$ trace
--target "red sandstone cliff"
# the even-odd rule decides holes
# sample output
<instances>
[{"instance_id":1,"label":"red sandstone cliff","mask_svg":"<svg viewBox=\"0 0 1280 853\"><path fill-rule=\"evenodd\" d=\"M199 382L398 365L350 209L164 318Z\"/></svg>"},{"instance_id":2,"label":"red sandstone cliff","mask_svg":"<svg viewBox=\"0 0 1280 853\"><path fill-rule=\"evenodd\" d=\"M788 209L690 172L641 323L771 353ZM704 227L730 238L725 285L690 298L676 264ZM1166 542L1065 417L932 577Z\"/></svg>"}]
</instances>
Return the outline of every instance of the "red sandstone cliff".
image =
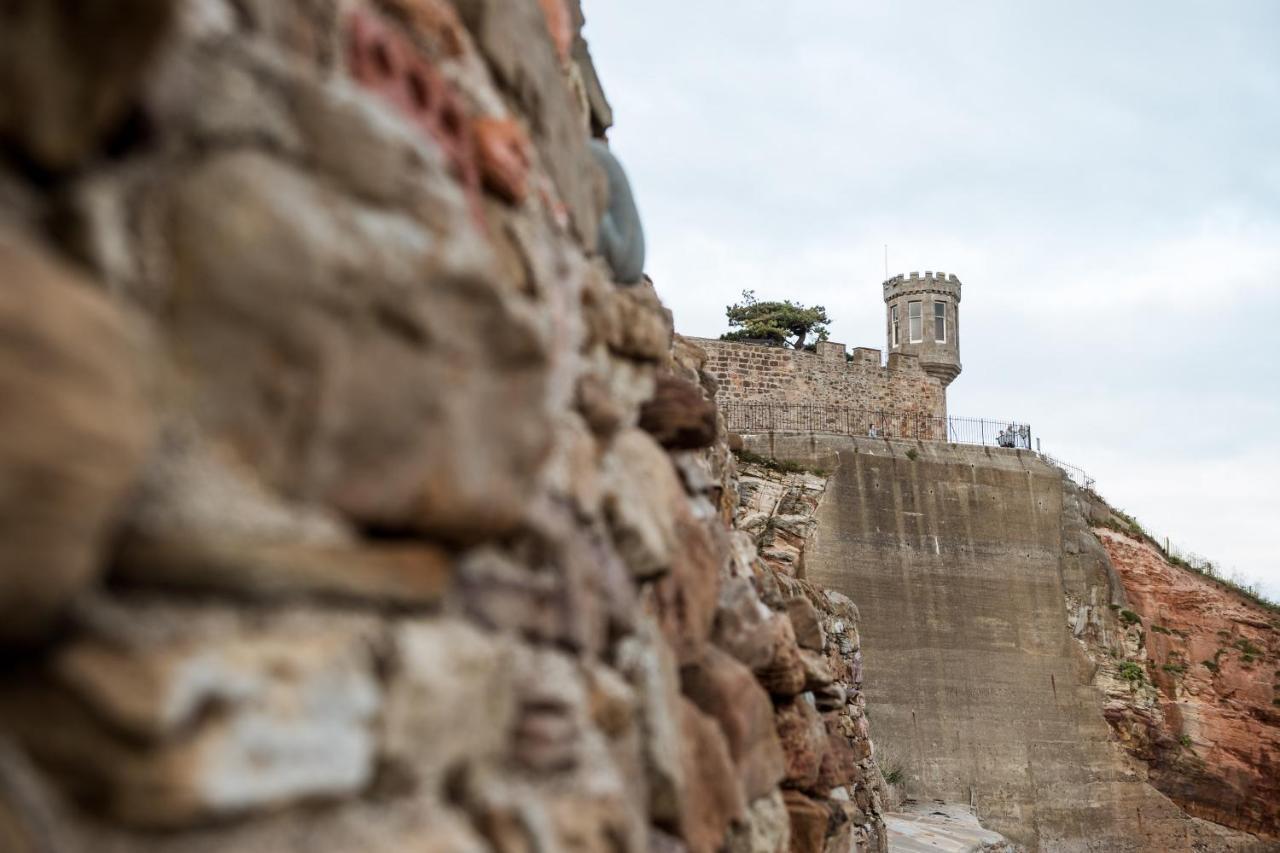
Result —
<instances>
[{"instance_id":1,"label":"red sandstone cliff","mask_svg":"<svg viewBox=\"0 0 1280 853\"><path fill-rule=\"evenodd\" d=\"M1107 718L1129 751L1149 764L1151 782L1190 813L1215 822L1268 837L1280 837L1280 614L1270 612L1207 578L1169 564L1154 546L1113 530L1097 528L1098 534L1117 572L1130 606L1119 611L1133 647L1126 653L1145 668L1142 679L1130 668L1131 679L1115 679L1108 692Z\"/></svg>"}]
</instances>

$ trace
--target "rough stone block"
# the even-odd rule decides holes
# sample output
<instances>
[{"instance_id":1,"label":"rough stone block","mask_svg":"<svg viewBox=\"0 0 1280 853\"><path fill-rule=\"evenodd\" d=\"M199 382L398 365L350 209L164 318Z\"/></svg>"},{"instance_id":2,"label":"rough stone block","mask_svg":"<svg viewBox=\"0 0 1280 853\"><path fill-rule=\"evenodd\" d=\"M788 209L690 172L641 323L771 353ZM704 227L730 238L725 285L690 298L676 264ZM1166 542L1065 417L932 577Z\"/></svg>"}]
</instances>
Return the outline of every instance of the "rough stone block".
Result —
<instances>
[{"instance_id":1,"label":"rough stone block","mask_svg":"<svg viewBox=\"0 0 1280 853\"><path fill-rule=\"evenodd\" d=\"M149 433L149 412L144 400L140 350L123 314L90 283L16 234L0 231L0 393L0 411L4 412L4 435L0 453L0 642L33 638L50 628L72 598L95 581L101 569L102 552L120 513L120 502L139 472Z\"/></svg>"},{"instance_id":2,"label":"rough stone block","mask_svg":"<svg viewBox=\"0 0 1280 853\"><path fill-rule=\"evenodd\" d=\"M824 853L830 820L830 811L826 804L814 801L798 791L788 790L783 793L787 811L790 818L791 840L790 850L794 853Z\"/></svg>"},{"instance_id":3,"label":"rough stone block","mask_svg":"<svg viewBox=\"0 0 1280 853\"><path fill-rule=\"evenodd\" d=\"M403 622L394 635L394 669L389 679L382 733L384 756L430 788L442 784L449 772L499 756L507 745L517 708L512 650L509 643L459 621L423 619Z\"/></svg>"},{"instance_id":4,"label":"rough stone block","mask_svg":"<svg viewBox=\"0 0 1280 853\"><path fill-rule=\"evenodd\" d=\"M715 404L704 396L699 386L671 375L659 375L653 397L641 407L639 427L651 434L664 447L671 450L699 449L713 445L717 435L717 412Z\"/></svg>"},{"instance_id":5,"label":"rough stone block","mask_svg":"<svg viewBox=\"0 0 1280 853\"><path fill-rule=\"evenodd\" d=\"M457 9L500 83L512 96L530 122L535 145L556 186L583 247L595 248L601 208L596 192L601 176L587 148L587 140L564 72L549 33L545 15L536 3L505 0L456 0Z\"/></svg>"},{"instance_id":6,"label":"rough stone block","mask_svg":"<svg viewBox=\"0 0 1280 853\"><path fill-rule=\"evenodd\" d=\"M528 176L531 160L527 135L515 120L486 117L474 120L474 130L480 171L485 187L506 202L518 205L523 203L528 193Z\"/></svg>"},{"instance_id":7,"label":"rough stone block","mask_svg":"<svg viewBox=\"0 0 1280 853\"><path fill-rule=\"evenodd\" d=\"M721 575L727 559L720 531L703 522L687 517L676 521L677 542L672 558L670 572L653 583L647 591L652 611L682 665L696 660L709 640L714 619Z\"/></svg>"},{"instance_id":8,"label":"rough stone block","mask_svg":"<svg viewBox=\"0 0 1280 853\"><path fill-rule=\"evenodd\" d=\"M669 571L678 542L677 524L680 516L688 513L684 489L668 456L646 433L635 429L623 431L615 438L606 464L605 507L619 550L637 578L651 578Z\"/></svg>"},{"instance_id":9,"label":"rough stone block","mask_svg":"<svg viewBox=\"0 0 1280 853\"><path fill-rule=\"evenodd\" d=\"M775 640L771 628L773 613L760 600L751 582L745 578L731 578L721 586L713 631L713 641L755 672L763 670L774 658Z\"/></svg>"},{"instance_id":10,"label":"rough stone block","mask_svg":"<svg viewBox=\"0 0 1280 853\"><path fill-rule=\"evenodd\" d=\"M786 600L786 609L794 630L797 642L801 648L821 653L825 647L825 636L820 617L813 603L807 597L797 596Z\"/></svg>"},{"instance_id":11,"label":"rough stone block","mask_svg":"<svg viewBox=\"0 0 1280 853\"><path fill-rule=\"evenodd\" d=\"M636 634L621 642L618 653L618 665L637 693L643 732L643 748L649 793L648 812L657 824L673 829L678 827L687 784L682 755L683 751L680 685L676 659L653 622L641 622Z\"/></svg>"},{"instance_id":12,"label":"rough stone block","mask_svg":"<svg viewBox=\"0 0 1280 853\"><path fill-rule=\"evenodd\" d=\"M90 633L55 656L52 673L63 689L42 700L38 692L6 694L2 714L44 764L63 770L66 786L100 803L115 819L131 825L172 827L271 808L312 798L355 794L371 781L375 762L375 720L383 705L374 671L373 648L376 637L368 620L307 611L283 612L264 625L221 608L157 605L93 610Z\"/></svg>"},{"instance_id":13,"label":"rough stone block","mask_svg":"<svg viewBox=\"0 0 1280 853\"><path fill-rule=\"evenodd\" d=\"M827 790L817 791L824 752L827 747L828 736L822 718L804 695L778 706L775 719L778 733L786 759L786 773L783 783L785 787L794 788L824 795Z\"/></svg>"},{"instance_id":14,"label":"rough stone block","mask_svg":"<svg viewBox=\"0 0 1280 853\"><path fill-rule=\"evenodd\" d=\"M372 209L307 178L300 170L258 153L238 153L213 159L176 183L167 221L175 256L170 336L191 388L191 404L209 436L232 449L272 487L299 500L323 500L363 525L385 529L416 529L459 540L510 531L523 522L550 444L546 343L529 307L473 261L467 231L444 235L396 213Z\"/></svg>"},{"instance_id":15,"label":"rough stone block","mask_svg":"<svg viewBox=\"0 0 1280 853\"><path fill-rule=\"evenodd\" d=\"M782 791L774 790L767 796L761 797L750 804L745 823L732 833L728 849L729 853L788 853L791 843L791 823Z\"/></svg>"},{"instance_id":16,"label":"rough stone block","mask_svg":"<svg viewBox=\"0 0 1280 853\"><path fill-rule=\"evenodd\" d=\"M730 826L745 819L746 809L742 787L739 781L724 737L714 720L700 712L695 705L683 698L680 702L681 731L684 747L683 764L687 787L681 807L680 833L691 853L714 853L724 847Z\"/></svg>"},{"instance_id":17,"label":"rough stone block","mask_svg":"<svg viewBox=\"0 0 1280 853\"><path fill-rule=\"evenodd\" d=\"M785 771L783 753L775 731L772 703L749 669L725 652L709 645L700 660L682 667L681 680L684 694L704 712L717 720L724 734L748 800L753 801L768 794L780 781Z\"/></svg>"},{"instance_id":18,"label":"rough stone block","mask_svg":"<svg viewBox=\"0 0 1280 853\"><path fill-rule=\"evenodd\" d=\"M134 98L141 79L170 25L174 3L169 0L17 0L6 4L0 42L0 137L12 142L29 160L50 171L64 171L81 163L100 148L105 138L118 129Z\"/></svg>"},{"instance_id":19,"label":"rough stone block","mask_svg":"<svg viewBox=\"0 0 1280 853\"><path fill-rule=\"evenodd\" d=\"M783 697L796 695L804 689L807 676L800 649L796 642L791 622L784 614L774 614L766 623L771 646L767 662L755 669L755 673L764 687L773 695Z\"/></svg>"}]
</instances>

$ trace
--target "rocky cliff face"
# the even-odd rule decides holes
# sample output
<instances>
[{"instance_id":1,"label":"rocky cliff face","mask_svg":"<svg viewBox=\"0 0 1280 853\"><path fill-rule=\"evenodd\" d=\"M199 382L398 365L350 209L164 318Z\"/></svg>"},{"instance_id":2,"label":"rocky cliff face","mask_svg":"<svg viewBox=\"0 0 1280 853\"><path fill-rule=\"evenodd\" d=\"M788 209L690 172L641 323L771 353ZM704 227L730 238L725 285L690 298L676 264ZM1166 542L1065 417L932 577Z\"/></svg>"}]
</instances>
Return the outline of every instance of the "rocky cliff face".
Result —
<instances>
[{"instance_id":1,"label":"rocky cliff face","mask_svg":"<svg viewBox=\"0 0 1280 853\"><path fill-rule=\"evenodd\" d=\"M623 284L637 248L601 138L611 117L584 45L578 4L546 0L132 0L126 4L23 0L8 4L0 37L0 138L0 406L6 423L0 456L0 848L9 851L564 850L761 851L884 850L881 797L861 696L855 610L761 561L752 535L731 528L738 501L734 471L700 351L680 340L650 283Z\"/></svg>"},{"instance_id":2,"label":"rocky cliff face","mask_svg":"<svg viewBox=\"0 0 1280 853\"><path fill-rule=\"evenodd\" d=\"M1151 782L1190 813L1228 826L1280 840L1280 615L1252 603L1211 580L1170 564L1150 542L1109 528L1095 529L1124 588L1125 604L1116 607L1122 629L1115 637L1116 664L1106 666L1107 719L1128 750L1149 765Z\"/></svg>"}]
</instances>

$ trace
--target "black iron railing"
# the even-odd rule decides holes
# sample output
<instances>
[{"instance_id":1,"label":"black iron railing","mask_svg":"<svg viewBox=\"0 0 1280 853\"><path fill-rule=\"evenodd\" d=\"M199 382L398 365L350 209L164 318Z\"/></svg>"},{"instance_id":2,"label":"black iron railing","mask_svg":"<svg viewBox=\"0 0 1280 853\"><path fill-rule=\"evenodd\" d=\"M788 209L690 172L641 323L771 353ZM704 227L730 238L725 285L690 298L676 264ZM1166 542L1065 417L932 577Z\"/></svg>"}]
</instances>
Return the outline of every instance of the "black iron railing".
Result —
<instances>
[{"instance_id":1,"label":"black iron railing","mask_svg":"<svg viewBox=\"0 0 1280 853\"><path fill-rule=\"evenodd\" d=\"M1043 460L1063 471L1065 475L1080 487L1091 491L1095 491L1096 480L1079 467L1064 462L1046 453L1038 453Z\"/></svg>"},{"instance_id":2,"label":"black iron railing","mask_svg":"<svg viewBox=\"0 0 1280 853\"><path fill-rule=\"evenodd\" d=\"M937 417L915 412L898 412L846 407L762 402L727 402L721 404L728 429L740 433L783 432L807 432L880 438L929 441L1030 450L1034 449L1031 426L1017 422L963 417ZM1097 482L1081 468L1066 463L1036 449L1036 453L1048 463L1058 468L1077 485L1092 490Z\"/></svg>"}]
</instances>

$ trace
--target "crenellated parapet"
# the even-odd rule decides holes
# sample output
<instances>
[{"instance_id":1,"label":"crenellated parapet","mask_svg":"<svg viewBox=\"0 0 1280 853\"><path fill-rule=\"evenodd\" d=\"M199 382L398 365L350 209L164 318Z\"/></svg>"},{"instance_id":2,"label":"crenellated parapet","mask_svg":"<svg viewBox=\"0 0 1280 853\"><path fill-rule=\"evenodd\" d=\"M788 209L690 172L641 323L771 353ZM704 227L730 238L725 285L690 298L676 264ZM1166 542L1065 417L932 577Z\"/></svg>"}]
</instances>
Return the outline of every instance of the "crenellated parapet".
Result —
<instances>
[{"instance_id":1,"label":"crenellated parapet","mask_svg":"<svg viewBox=\"0 0 1280 853\"><path fill-rule=\"evenodd\" d=\"M859 346L849 351L844 344L830 341L818 342L813 352L749 343L689 338L707 352L706 368L718 381L717 400L722 403L771 403L787 405L818 405L886 412L909 412L934 417L946 416L945 385L927 371L915 353L889 352L886 362L880 349Z\"/></svg>"},{"instance_id":2,"label":"crenellated parapet","mask_svg":"<svg viewBox=\"0 0 1280 853\"><path fill-rule=\"evenodd\" d=\"M883 281L883 295L886 306L886 340L890 352L917 356L924 370L936 377L946 386L961 373L958 337L958 306L961 300L962 283L956 275L942 272L925 271L898 275Z\"/></svg>"},{"instance_id":3,"label":"crenellated parapet","mask_svg":"<svg viewBox=\"0 0 1280 853\"><path fill-rule=\"evenodd\" d=\"M906 274L900 274L885 280L882 285L886 301L897 295L936 293L946 295L952 298L957 305L960 301L962 284L957 275L948 273L928 271L922 272L913 272Z\"/></svg>"}]
</instances>

